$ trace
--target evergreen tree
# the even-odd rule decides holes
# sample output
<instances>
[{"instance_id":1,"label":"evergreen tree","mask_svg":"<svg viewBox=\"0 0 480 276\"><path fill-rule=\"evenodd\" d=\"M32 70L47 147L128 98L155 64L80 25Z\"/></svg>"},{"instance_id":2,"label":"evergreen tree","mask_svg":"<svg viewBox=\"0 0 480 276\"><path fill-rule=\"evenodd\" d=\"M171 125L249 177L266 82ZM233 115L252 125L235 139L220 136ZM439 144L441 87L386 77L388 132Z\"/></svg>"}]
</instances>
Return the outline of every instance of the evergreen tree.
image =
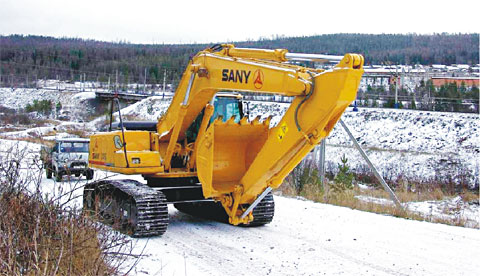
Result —
<instances>
[{"instance_id":1,"label":"evergreen tree","mask_svg":"<svg viewBox=\"0 0 480 276\"><path fill-rule=\"evenodd\" d=\"M343 192L347 190L349 190L353 188L353 181L354 177L353 173L350 172L350 168L347 164L348 160L344 154L341 159L341 163L338 166L339 171L335 177L333 182L335 183L331 184L331 189L336 193Z\"/></svg>"}]
</instances>

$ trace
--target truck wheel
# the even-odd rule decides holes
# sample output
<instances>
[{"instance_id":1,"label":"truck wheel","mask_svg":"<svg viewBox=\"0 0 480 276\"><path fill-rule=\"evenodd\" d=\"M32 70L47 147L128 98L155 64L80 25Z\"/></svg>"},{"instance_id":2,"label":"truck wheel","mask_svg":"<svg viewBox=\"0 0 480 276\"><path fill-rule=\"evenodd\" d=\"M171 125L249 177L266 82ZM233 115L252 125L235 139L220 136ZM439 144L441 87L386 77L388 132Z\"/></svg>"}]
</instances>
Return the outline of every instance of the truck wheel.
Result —
<instances>
[{"instance_id":1,"label":"truck wheel","mask_svg":"<svg viewBox=\"0 0 480 276\"><path fill-rule=\"evenodd\" d=\"M92 170L87 170L86 175L86 179L88 180L92 180L94 175L94 171Z\"/></svg>"},{"instance_id":2,"label":"truck wheel","mask_svg":"<svg viewBox=\"0 0 480 276\"><path fill-rule=\"evenodd\" d=\"M52 171L50 167L46 166L45 171L46 169L46 175L47 179L51 179L52 177Z\"/></svg>"}]
</instances>

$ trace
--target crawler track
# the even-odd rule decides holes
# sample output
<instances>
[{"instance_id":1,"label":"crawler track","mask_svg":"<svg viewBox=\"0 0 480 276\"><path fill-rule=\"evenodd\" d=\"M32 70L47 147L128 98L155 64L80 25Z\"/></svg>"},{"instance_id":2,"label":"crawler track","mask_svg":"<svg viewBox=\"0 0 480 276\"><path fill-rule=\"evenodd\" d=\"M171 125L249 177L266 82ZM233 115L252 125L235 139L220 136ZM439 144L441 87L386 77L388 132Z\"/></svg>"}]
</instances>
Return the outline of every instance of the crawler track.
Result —
<instances>
[{"instance_id":1,"label":"crawler track","mask_svg":"<svg viewBox=\"0 0 480 276\"><path fill-rule=\"evenodd\" d=\"M136 237L153 236L162 235L166 231L168 224L168 208L164 194L134 180L103 180L87 184L84 190L84 208L88 213L93 214L106 223L111 225L116 229Z\"/></svg>"},{"instance_id":2,"label":"crawler track","mask_svg":"<svg viewBox=\"0 0 480 276\"><path fill-rule=\"evenodd\" d=\"M270 223L273 219L274 215L275 205L273 197L273 195L271 192L267 194L253 210L252 215L253 213L254 220L245 226L249 227L260 226Z\"/></svg>"},{"instance_id":3,"label":"crawler track","mask_svg":"<svg viewBox=\"0 0 480 276\"><path fill-rule=\"evenodd\" d=\"M194 216L197 216L222 222L228 223L228 217L224 209L220 203L210 202L196 202L192 203L178 203L173 205L180 211ZM273 220L275 207L274 201L272 193L268 193L253 210L254 220L248 224L242 226L250 227L261 226L269 223Z\"/></svg>"}]
</instances>

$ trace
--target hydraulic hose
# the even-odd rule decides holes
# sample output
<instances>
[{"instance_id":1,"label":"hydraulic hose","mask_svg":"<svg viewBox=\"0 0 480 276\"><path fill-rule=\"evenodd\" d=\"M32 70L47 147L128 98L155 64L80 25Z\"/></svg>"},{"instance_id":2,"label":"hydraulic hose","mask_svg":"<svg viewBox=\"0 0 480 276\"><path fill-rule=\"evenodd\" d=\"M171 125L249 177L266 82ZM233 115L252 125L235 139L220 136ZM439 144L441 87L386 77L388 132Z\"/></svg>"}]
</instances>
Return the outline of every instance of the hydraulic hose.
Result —
<instances>
[{"instance_id":1,"label":"hydraulic hose","mask_svg":"<svg viewBox=\"0 0 480 276\"><path fill-rule=\"evenodd\" d=\"M217 52L220 51L224 48L222 44L216 44L212 45L209 49L213 52Z\"/></svg>"},{"instance_id":2,"label":"hydraulic hose","mask_svg":"<svg viewBox=\"0 0 480 276\"><path fill-rule=\"evenodd\" d=\"M310 97L313 93L315 86L314 82L314 78L313 74L309 71L306 72L311 76L311 84L310 91L301 101L298 105L295 110L295 123L297 128L299 132L302 132L302 130L298 120L298 112L300 108Z\"/></svg>"}]
</instances>

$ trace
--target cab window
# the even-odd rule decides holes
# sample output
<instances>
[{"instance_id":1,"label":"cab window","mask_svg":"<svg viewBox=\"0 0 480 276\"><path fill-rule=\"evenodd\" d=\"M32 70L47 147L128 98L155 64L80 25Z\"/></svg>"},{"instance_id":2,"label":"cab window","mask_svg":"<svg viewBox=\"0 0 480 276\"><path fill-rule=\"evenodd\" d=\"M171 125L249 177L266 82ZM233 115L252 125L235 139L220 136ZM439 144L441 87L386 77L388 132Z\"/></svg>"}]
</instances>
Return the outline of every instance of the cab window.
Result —
<instances>
[{"instance_id":1,"label":"cab window","mask_svg":"<svg viewBox=\"0 0 480 276\"><path fill-rule=\"evenodd\" d=\"M88 143L80 142L63 142L60 147L60 152L88 152L89 150L89 145Z\"/></svg>"},{"instance_id":2,"label":"cab window","mask_svg":"<svg viewBox=\"0 0 480 276\"><path fill-rule=\"evenodd\" d=\"M224 117L223 118L222 121L225 122L231 118L233 116L236 123L240 122L241 116L240 111L240 107L238 99L234 98L220 97L216 97L214 101L214 112L210 122L212 122L220 116Z\"/></svg>"}]
</instances>

